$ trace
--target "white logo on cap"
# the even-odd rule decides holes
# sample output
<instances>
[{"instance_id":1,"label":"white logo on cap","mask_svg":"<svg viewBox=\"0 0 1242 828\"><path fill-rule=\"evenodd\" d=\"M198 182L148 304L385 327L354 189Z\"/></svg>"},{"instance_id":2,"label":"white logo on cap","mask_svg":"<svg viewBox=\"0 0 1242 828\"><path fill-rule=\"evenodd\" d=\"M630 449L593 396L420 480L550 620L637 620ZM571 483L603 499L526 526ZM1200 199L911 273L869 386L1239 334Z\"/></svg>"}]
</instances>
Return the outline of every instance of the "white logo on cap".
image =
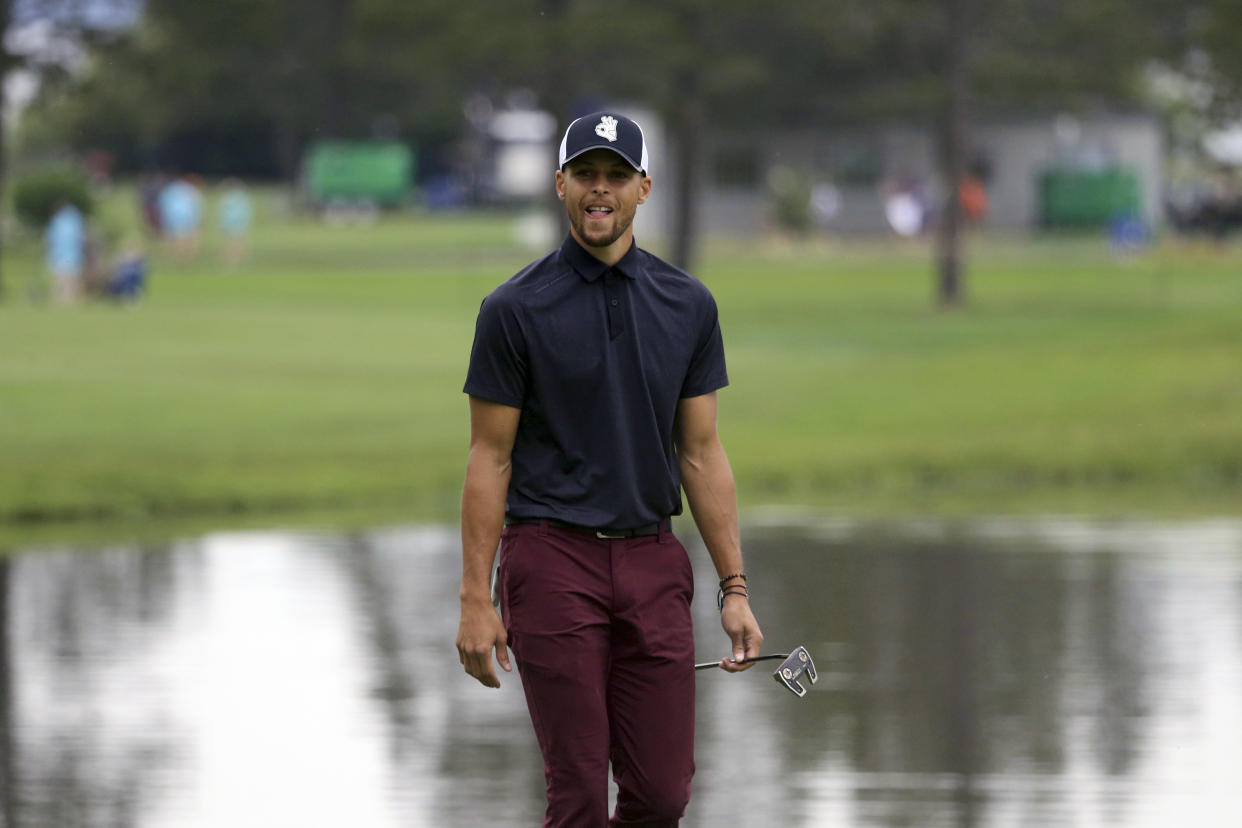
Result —
<instances>
[{"instance_id":1,"label":"white logo on cap","mask_svg":"<svg viewBox=\"0 0 1242 828\"><path fill-rule=\"evenodd\" d=\"M613 117L605 114L595 129L596 134L611 142L617 141L617 120Z\"/></svg>"}]
</instances>

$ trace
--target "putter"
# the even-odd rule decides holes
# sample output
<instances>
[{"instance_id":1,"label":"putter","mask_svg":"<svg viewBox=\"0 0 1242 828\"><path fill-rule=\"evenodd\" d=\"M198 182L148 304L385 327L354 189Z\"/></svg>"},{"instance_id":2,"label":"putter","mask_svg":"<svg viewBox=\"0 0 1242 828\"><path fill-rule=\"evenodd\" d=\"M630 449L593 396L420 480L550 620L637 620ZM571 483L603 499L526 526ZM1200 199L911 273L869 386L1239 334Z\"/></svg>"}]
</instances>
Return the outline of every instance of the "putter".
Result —
<instances>
[{"instance_id":1,"label":"putter","mask_svg":"<svg viewBox=\"0 0 1242 828\"><path fill-rule=\"evenodd\" d=\"M783 659L782 663L773 674L775 680L799 697L805 697L807 690L799 680L804 674L814 685L818 679L816 668L810 655L804 646L798 646L791 653L763 655L743 660L742 664L768 660ZM695 665L695 670L704 670L719 667L719 662L707 662Z\"/></svg>"}]
</instances>

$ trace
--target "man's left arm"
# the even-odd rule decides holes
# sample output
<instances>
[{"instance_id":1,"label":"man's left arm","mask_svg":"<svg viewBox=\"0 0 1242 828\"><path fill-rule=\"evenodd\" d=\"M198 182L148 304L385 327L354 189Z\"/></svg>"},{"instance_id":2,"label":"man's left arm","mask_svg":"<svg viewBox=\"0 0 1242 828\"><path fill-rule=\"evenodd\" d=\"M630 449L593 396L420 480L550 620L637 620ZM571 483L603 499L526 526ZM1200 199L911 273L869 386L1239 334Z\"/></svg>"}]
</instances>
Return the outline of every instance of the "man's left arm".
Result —
<instances>
[{"instance_id":1,"label":"man's left arm","mask_svg":"<svg viewBox=\"0 0 1242 828\"><path fill-rule=\"evenodd\" d=\"M717 395L712 393L681 399L678 404L675 429L675 440L682 482L692 514L720 579L725 579L726 594L721 614L722 626L731 639L733 657L720 663L728 671L742 671L752 665L735 663L759 656L763 635L752 612L744 589L727 589L732 586L744 587L745 582L739 575L744 572L738 522L736 490L732 471L717 432Z\"/></svg>"}]
</instances>

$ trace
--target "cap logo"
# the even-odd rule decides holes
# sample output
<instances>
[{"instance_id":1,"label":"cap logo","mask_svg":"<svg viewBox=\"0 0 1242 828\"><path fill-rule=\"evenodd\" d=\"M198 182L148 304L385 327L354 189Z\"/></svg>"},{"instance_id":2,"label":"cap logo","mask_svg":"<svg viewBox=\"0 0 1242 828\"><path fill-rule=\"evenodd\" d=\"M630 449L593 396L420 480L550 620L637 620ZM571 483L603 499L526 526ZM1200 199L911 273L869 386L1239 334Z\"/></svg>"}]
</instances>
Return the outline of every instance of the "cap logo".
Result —
<instances>
[{"instance_id":1,"label":"cap logo","mask_svg":"<svg viewBox=\"0 0 1242 828\"><path fill-rule=\"evenodd\" d=\"M617 141L617 120L613 117L608 115L604 115L599 123L595 128L595 133L600 136L611 142Z\"/></svg>"}]
</instances>

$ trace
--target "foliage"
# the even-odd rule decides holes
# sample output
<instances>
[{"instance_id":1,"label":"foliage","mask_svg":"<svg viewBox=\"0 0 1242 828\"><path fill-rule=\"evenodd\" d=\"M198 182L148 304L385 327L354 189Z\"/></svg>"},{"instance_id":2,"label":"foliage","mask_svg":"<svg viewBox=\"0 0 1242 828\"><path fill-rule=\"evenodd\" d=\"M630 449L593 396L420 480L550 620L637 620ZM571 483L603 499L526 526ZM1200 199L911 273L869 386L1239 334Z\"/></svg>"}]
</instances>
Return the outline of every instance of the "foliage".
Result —
<instances>
[{"instance_id":1,"label":"foliage","mask_svg":"<svg viewBox=\"0 0 1242 828\"><path fill-rule=\"evenodd\" d=\"M46 91L35 110L75 147L106 146L132 166L194 167L201 172L281 173L287 180L296 175L303 147L313 138L399 138L434 148L459 135L463 126L461 103L475 90L498 94L548 69L533 52L551 44L539 35L537 3L530 1L482 6L434 0L411 4L397 0L222 0L206 3L178 0L148 0L143 20L125 36L94 48L88 68L70 83Z\"/></svg>"},{"instance_id":2,"label":"foliage","mask_svg":"<svg viewBox=\"0 0 1242 828\"><path fill-rule=\"evenodd\" d=\"M13 185L13 203L16 214L27 225L37 228L44 227L61 204L70 202L85 214L91 214L93 203L86 176L79 168L62 166L39 169L18 177Z\"/></svg>"},{"instance_id":3,"label":"foliage","mask_svg":"<svg viewBox=\"0 0 1242 828\"><path fill-rule=\"evenodd\" d=\"M1242 115L1242 10L1242 6L1234 0L1197 0L1186 5L1181 15L1175 18L1180 24L1175 31L1178 48L1163 57L1162 65L1196 87L1193 96L1195 105L1212 122L1218 125L1233 125Z\"/></svg>"},{"instance_id":4,"label":"foliage","mask_svg":"<svg viewBox=\"0 0 1242 828\"><path fill-rule=\"evenodd\" d=\"M776 224L781 228L802 236L809 230L811 223L811 188L808 177L796 170L786 167L780 167L772 171L770 180Z\"/></svg>"},{"instance_id":5,"label":"foliage","mask_svg":"<svg viewBox=\"0 0 1242 828\"><path fill-rule=\"evenodd\" d=\"M992 112L1116 107L1136 101L1138 71L1155 58L1175 59L1192 45L1213 55L1213 82L1228 88L1239 50L1229 51L1236 13L1228 0L1153 0L1137 5L1126 0L794 0L772 5L743 0L520 0L499 4L389 0L217 0L148 0L142 22L128 36L94 46L89 70L58 88L49 87L38 106L38 124L76 145L109 147L128 167L159 165L213 174L244 172L294 178L307 142L325 138L401 137L435 157L419 159L422 171L448 167L480 154L487 138L463 116L464 100L500 101L514 89L526 89L561 121L611 100L650 106L663 118L671 150L674 262L692 267L699 176L715 130L749 131L899 120L923 125L942 136L941 179L955 180L967 157L970 119ZM946 248L958 248L954 221L944 221ZM1207 8L1213 26L1195 28Z\"/></svg>"}]
</instances>

